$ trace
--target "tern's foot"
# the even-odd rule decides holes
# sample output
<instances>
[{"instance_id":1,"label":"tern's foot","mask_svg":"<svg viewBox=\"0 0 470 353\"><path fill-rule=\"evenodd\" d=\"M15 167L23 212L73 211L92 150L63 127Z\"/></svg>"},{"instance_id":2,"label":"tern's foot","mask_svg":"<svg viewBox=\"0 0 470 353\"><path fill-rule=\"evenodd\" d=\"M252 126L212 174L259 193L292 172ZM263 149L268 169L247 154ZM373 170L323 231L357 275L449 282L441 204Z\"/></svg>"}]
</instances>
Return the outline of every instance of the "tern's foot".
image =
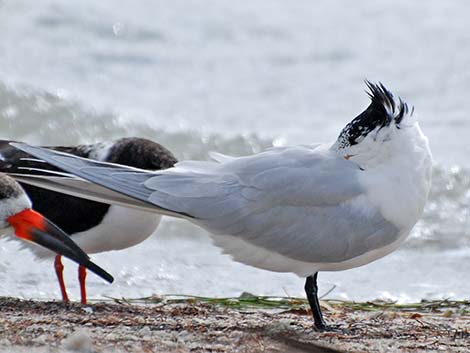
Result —
<instances>
[{"instance_id":1,"label":"tern's foot","mask_svg":"<svg viewBox=\"0 0 470 353\"><path fill-rule=\"evenodd\" d=\"M336 333L347 334L351 332L347 329L338 324L334 325L331 325L322 324L318 325L315 325L314 327L315 331L320 332L329 332Z\"/></svg>"}]
</instances>

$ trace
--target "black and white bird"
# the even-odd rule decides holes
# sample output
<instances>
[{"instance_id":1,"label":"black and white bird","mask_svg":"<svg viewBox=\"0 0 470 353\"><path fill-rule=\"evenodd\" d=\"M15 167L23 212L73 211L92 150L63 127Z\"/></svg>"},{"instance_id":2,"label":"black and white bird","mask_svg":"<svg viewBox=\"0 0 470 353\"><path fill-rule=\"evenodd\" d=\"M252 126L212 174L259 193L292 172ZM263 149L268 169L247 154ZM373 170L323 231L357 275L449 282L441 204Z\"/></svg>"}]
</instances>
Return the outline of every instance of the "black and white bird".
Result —
<instances>
[{"instance_id":1,"label":"black and white bird","mask_svg":"<svg viewBox=\"0 0 470 353\"><path fill-rule=\"evenodd\" d=\"M24 189L33 203L34 209L45 215L70 235L74 241L86 252L90 254L123 249L133 246L147 239L156 229L162 217L154 213L144 212L130 208L88 200L24 184ZM175 164L176 160L172 153L159 144L149 140L140 138L123 138L116 141L66 147L62 146L48 147L55 150L69 153L80 157L121 164L148 170L159 170L169 168ZM49 168L45 164L33 159L27 154L11 146L8 141L0 141L0 171L7 173L39 173L36 168ZM63 277L63 267L60 256L40 248L32 247L33 252L40 258L55 256L54 264L64 302L69 300ZM87 272L83 266L79 266L79 276L82 304L87 302L85 281Z\"/></svg>"},{"instance_id":2,"label":"black and white bird","mask_svg":"<svg viewBox=\"0 0 470 353\"><path fill-rule=\"evenodd\" d=\"M83 159L57 152L20 144L14 146L65 171L79 177L66 179L54 177L39 178L24 176L19 179L65 192L89 194L91 189L105 202L115 202L185 219L206 229L211 233L215 243L237 261L263 269L280 272L291 272L306 278L305 289L313 314L316 328L321 331L328 328L322 316L317 294L317 275L319 271L340 271L364 265L393 252L402 244L422 214L431 185L432 158L427 140L406 103L396 98L383 85L367 83L372 104L344 127L336 141L326 144L274 148L258 154L235 158L212 153L213 161L184 161L165 171L151 172Z\"/></svg>"},{"instance_id":3,"label":"black and white bird","mask_svg":"<svg viewBox=\"0 0 470 353\"><path fill-rule=\"evenodd\" d=\"M48 249L53 253L62 255L76 262L81 266L90 270L109 282L113 282L113 277L104 270L92 262L87 254L75 244L65 232L41 214L33 210L31 201L21 187L15 180L3 173L0 173L0 230L2 234L6 233L8 235L14 234L19 239L39 245L43 249Z\"/></svg>"}]
</instances>

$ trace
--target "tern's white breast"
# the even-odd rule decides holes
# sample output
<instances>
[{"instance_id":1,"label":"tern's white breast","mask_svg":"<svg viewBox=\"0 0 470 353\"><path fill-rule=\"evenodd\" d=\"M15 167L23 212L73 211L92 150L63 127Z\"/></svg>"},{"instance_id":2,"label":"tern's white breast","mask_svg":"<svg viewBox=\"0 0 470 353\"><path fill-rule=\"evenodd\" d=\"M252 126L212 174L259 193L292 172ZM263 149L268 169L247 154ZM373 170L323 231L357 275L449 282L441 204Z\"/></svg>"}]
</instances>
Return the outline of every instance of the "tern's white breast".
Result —
<instances>
[{"instance_id":1,"label":"tern's white breast","mask_svg":"<svg viewBox=\"0 0 470 353\"><path fill-rule=\"evenodd\" d=\"M384 143L381 152L388 157L385 161L365 170L361 175L360 181L371 204L379 209L384 218L391 222L400 229L410 231L421 216L431 187L432 171L432 158L427 139L422 133L417 123L398 133L394 140ZM377 160L382 156L378 155Z\"/></svg>"}]
</instances>

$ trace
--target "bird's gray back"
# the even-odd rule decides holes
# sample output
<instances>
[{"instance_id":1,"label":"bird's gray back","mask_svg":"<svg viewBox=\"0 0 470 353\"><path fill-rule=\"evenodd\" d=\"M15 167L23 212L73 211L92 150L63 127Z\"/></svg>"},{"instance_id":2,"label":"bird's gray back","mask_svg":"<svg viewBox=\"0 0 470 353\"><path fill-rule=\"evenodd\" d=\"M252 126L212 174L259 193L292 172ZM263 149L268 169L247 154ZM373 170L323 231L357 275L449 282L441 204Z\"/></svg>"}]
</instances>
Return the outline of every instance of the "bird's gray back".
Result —
<instances>
[{"instance_id":1,"label":"bird's gray back","mask_svg":"<svg viewBox=\"0 0 470 353\"><path fill-rule=\"evenodd\" d=\"M145 186L154 190L150 197L151 202L164 208L192 216L194 221L214 234L234 236L252 244L300 261L315 262L341 262L355 257L372 249L378 248L393 242L398 233L397 229L383 218L378 210L364 212L359 203L364 196L356 174L362 172L356 165L334 155L303 147L293 147L278 150L274 149L257 155L229 160L220 164L213 162L185 162L146 181Z\"/></svg>"}]
</instances>

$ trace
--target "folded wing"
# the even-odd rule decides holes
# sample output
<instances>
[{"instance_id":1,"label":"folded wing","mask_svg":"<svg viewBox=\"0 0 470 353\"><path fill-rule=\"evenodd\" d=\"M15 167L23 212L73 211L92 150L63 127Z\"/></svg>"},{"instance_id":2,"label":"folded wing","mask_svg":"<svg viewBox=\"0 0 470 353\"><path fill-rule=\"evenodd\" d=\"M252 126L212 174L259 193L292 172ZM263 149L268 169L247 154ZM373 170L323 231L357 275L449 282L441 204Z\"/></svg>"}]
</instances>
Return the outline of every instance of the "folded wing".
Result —
<instances>
[{"instance_id":1,"label":"folded wing","mask_svg":"<svg viewBox=\"0 0 470 353\"><path fill-rule=\"evenodd\" d=\"M15 146L64 170L114 191L153 205L155 212L186 217L217 235L232 236L261 248L301 261L320 262L324 261L337 262L348 260L372 249L378 248L393 241L396 229L383 218L378 210L362 214L363 191L358 181L358 173L362 172L355 164L330 153L316 149L301 147L274 149L252 156L231 159L225 158L219 162L179 162L174 168L157 172L149 172L107 163L93 161L16 143Z\"/></svg>"}]
</instances>

